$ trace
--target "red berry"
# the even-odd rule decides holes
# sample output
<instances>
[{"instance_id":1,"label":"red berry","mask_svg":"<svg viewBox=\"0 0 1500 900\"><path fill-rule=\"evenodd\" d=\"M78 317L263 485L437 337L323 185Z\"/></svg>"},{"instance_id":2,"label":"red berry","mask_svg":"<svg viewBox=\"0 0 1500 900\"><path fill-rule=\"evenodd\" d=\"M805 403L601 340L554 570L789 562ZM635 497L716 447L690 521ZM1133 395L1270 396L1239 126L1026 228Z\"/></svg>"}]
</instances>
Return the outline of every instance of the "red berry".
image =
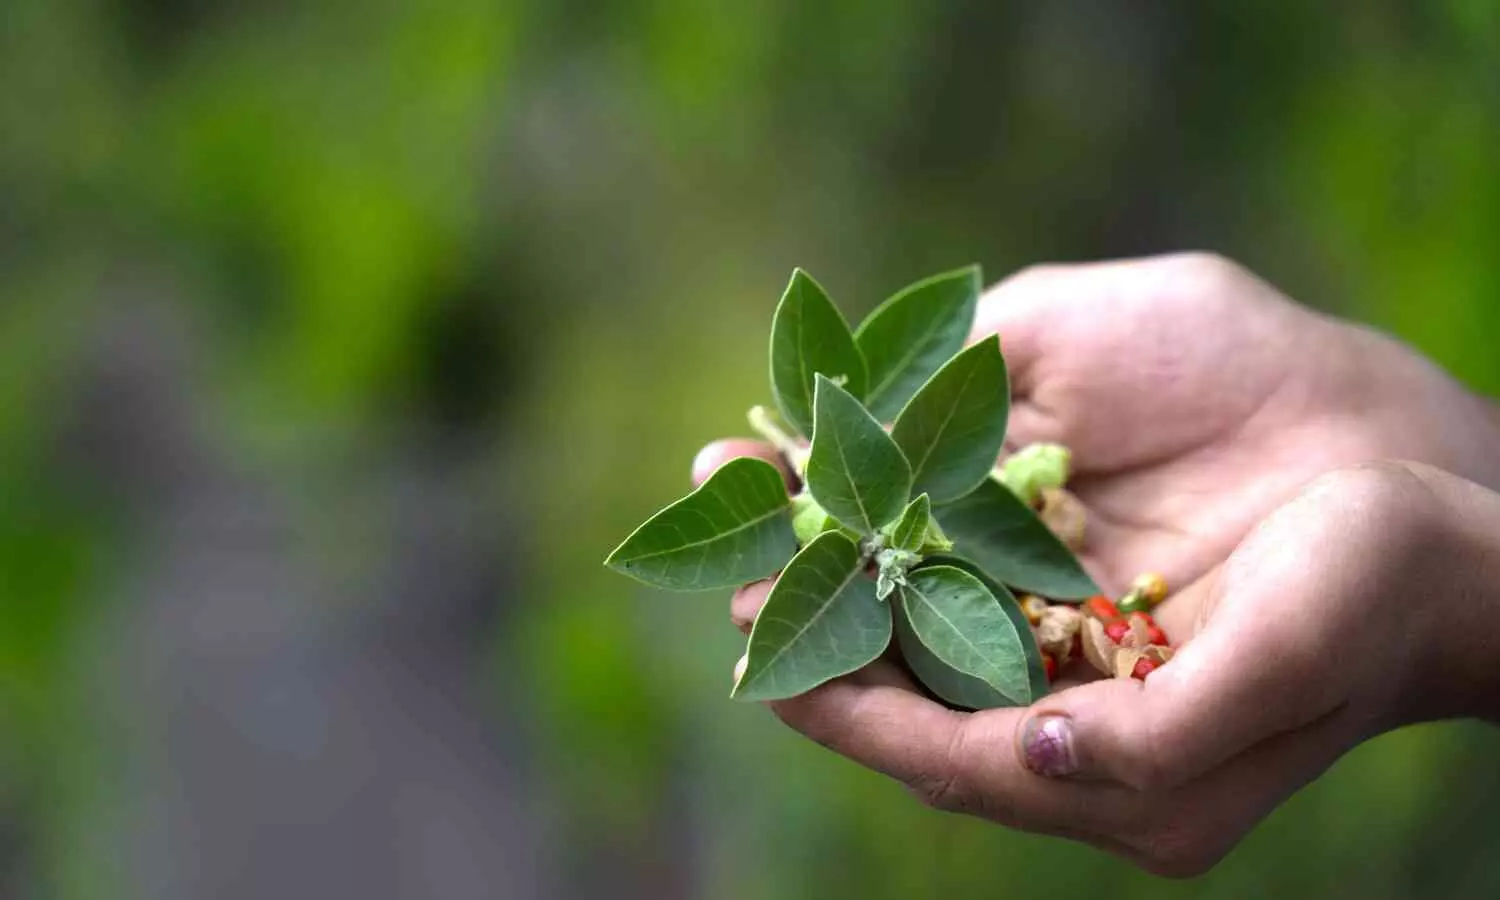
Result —
<instances>
[{"instance_id":1,"label":"red berry","mask_svg":"<svg viewBox=\"0 0 1500 900\"><path fill-rule=\"evenodd\" d=\"M1147 630L1148 641L1151 645L1162 646L1170 646L1169 642L1164 632L1149 614L1145 613L1133 613L1132 617L1140 617L1145 622Z\"/></svg>"},{"instance_id":2,"label":"red berry","mask_svg":"<svg viewBox=\"0 0 1500 900\"><path fill-rule=\"evenodd\" d=\"M1104 622L1109 622L1119 618L1120 612L1112 601L1104 595L1097 595L1086 600L1084 606L1087 613Z\"/></svg>"},{"instance_id":3,"label":"red berry","mask_svg":"<svg viewBox=\"0 0 1500 900\"><path fill-rule=\"evenodd\" d=\"M1056 660L1051 653L1043 652L1042 659L1046 676L1049 682L1053 681L1057 678L1058 666Z\"/></svg>"},{"instance_id":4,"label":"red berry","mask_svg":"<svg viewBox=\"0 0 1500 900\"><path fill-rule=\"evenodd\" d=\"M1117 619L1106 624L1105 629L1106 636L1115 644L1120 644L1126 635L1130 633L1130 625L1124 619Z\"/></svg>"},{"instance_id":5,"label":"red berry","mask_svg":"<svg viewBox=\"0 0 1500 900\"><path fill-rule=\"evenodd\" d=\"M1143 681L1154 671L1158 668L1158 664L1145 657L1143 657L1136 662L1130 677Z\"/></svg>"}]
</instances>

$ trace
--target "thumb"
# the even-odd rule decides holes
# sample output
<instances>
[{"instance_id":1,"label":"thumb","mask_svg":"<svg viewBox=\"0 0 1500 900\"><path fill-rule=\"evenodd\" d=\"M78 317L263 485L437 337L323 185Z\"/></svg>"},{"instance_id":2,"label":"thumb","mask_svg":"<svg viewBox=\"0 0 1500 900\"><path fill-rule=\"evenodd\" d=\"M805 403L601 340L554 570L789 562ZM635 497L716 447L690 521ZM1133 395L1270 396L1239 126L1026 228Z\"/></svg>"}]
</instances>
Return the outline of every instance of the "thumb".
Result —
<instances>
[{"instance_id":1,"label":"thumb","mask_svg":"<svg viewBox=\"0 0 1500 900\"><path fill-rule=\"evenodd\" d=\"M1320 718L1338 704L1334 682L1318 674L1326 671L1315 642L1277 619L1258 612L1266 607L1250 597L1218 597L1220 580L1210 575L1173 600L1197 608L1218 610L1203 631L1144 681L1110 678L1066 690L1040 701L1017 731L1017 752L1026 766L1038 775L1114 781L1145 792L1174 787L1194 779L1262 741Z\"/></svg>"}]
</instances>

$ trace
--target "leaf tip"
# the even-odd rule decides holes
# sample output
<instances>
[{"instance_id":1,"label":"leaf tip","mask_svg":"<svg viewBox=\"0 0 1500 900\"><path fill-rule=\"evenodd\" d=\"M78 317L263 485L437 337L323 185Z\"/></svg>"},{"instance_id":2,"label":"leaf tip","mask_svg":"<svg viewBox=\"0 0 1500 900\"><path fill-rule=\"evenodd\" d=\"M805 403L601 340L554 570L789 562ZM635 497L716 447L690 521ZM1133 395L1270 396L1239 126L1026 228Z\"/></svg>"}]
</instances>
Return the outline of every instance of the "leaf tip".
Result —
<instances>
[{"instance_id":1,"label":"leaf tip","mask_svg":"<svg viewBox=\"0 0 1500 900\"><path fill-rule=\"evenodd\" d=\"M818 284L808 271L799 266L793 268L788 284L788 292L797 287L808 285L818 288Z\"/></svg>"}]
</instances>

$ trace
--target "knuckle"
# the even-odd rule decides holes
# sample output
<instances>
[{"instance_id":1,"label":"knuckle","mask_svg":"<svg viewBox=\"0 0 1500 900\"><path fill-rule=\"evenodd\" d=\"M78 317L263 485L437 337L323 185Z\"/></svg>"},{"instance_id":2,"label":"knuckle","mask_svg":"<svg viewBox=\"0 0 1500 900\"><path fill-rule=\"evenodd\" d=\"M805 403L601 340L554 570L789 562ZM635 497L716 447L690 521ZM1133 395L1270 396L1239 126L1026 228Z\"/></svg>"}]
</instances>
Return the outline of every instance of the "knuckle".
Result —
<instances>
[{"instance_id":1,"label":"knuckle","mask_svg":"<svg viewBox=\"0 0 1500 900\"><path fill-rule=\"evenodd\" d=\"M970 811L972 806L967 792L961 787L957 778L953 774L919 776L911 782L910 789L924 805L941 812L960 813Z\"/></svg>"},{"instance_id":2,"label":"knuckle","mask_svg":"<svg viewBox=\"0 0 1500 900\"><path fill-rule=\"evenodd\" d=\"M910 788L926 806L942 812L979 814L983 812L983 798L973 790L969 780L964 777L967 729L960 727L954 731L945 752L937 761L936 771L920 772L909 781Z\"/></svg>"},{"instance_id":3,"label":"knuckle","mask_svg":"<svg viewBox=\"0 0 1500 900\"><path fill-rule=\"evenodd\" d=\"M1244 277L1245 271L1242 266L1218 252L1201 250L1181 253L1172 257L1173 264L1183 271L1209 283L1220 283L1228 281L1237 281Z\"/></svg>"},{"instance_id":4,"label":"knuckle","mask_svg":"<svg viewBox=\"0 0 1500 900\"><path fill-rule=\"evenodd\" d=\"M1335 501L1332 507L1343 512L1338 526L1342 532L1352 521L1357 527L1356 535L1365 535L1392 544L1402 544L1406 538L1427 533L1427 514L1433 506L1434 495L1427 481L1408 464L1394 460L1374 460L1353 465L1322 476L1309 490L1309 494L1325 496Z\"/></svg>"},{"instance_id":5,"label":"knuckle","mask_svg":"<svg viewBox=\"0 0 1500 900\"><path fill-rule=\"evenodd\" d=\"M1152 794L1175 787L1175 766L1172 757L1172 744L1164 739L1161 727L1148 720L1139 727L1133 740L1126 746L1124 779L1129 786L1144 794Z\"/></svg>"}]
</instances>

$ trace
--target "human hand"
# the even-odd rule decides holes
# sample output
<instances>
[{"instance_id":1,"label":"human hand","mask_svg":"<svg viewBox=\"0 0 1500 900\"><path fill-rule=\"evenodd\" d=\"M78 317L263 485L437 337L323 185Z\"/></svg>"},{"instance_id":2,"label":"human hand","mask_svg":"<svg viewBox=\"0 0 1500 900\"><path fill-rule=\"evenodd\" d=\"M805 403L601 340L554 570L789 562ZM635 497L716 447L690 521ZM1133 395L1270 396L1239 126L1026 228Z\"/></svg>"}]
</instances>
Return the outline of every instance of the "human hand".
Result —
<instances>
[{"instance_id":1,"label":"human hand","mask_svg":"<svg viewBox=\"0 0 1500 900\"><path fill-rule=\"evenodd\" d=\"M1500 495L1424 465L1381 463L1337 471L1317 479L1253 530L1225 562L1183 594L1202 619L1173 660L1143 681L1107 679L1053 693L1030 708L955 713L916 694L891 665L878 665L772 707L789 725L838 753L900 780L933 807L982 816L1007 826L1080 840L1116 853L1155 873L1179 878L1204 873L1275 807L1359 742L1403 724L1448 716L1500 714L1499 582Z\"/></svg>"},{"instance_id":2,"label":"human hand","mask_svg":"<svg viewBox=\"0 0 1500 900\"><path fill-rule=\"evenodd\" d=\"M1491 409L1406 349L1382 336L1302 310L1247 273L1214 257L1192 254L1151 260L1031 269L993 289L982 304L976 334L999 330L1013 376L1012 443L1058 440L1074 449L1075 489L1091 514L1085 562L1103 584L1115 590L1141 568L1162 570L1173 584L1197 583L1160 608L1158 618L1176 643L1190 643L1209 617L1215 580L1199 580L1233 549L1253 524L1319 472L1386 455L1431 461L1493 485L1496 477L1482 451L1495 427ZM1018 711L999 711L956 719L975 722L954 733L955 715L918 697L897 668L882 663L773 707L786 721L813 737L912 784L940 806L965 806L953 767L912 767L899 761L936 733L983 752L1011 739ZM1056 815L1029 817L1008 790L1041 781L1019 769L1005 791L980 792L979 810L1009 824L1092 840L1162 871L1183 871L1185 856L1169 836L1122 843ZM699 456L694 473L700 479L728 457L769 452L747 442L719 442ZM762 583L735 595L733 618L747 629L770 587ZM1105 683L1055 694L1039 707L1135 689L1140 686ZM1273 804L1285 793L1260 791L1250 799ZM1178 658L1167 670L1193 671ZM876 745L857 749L873 732Z\"/></svg>"},{"instance_id":3,"label":"human hand","mask_svg":"<svg viewBox=\"0 0 1500 900\"><path fill-rule=\"evenodd\" d=\"M1071 448L1074 475L1068 484L1089 513L1083 563L1107 591L1117 593L1141 570L1158 571L1174 586L1189 585L1225 558L1250 527L1318 474L1368 460L1398 457L1427 463L1500 489L1500 459L1490 452L1500 434L1494 410L1402 344L1364 328L1324 316L1293 303L1242 268L1215 255L1191 253L1129 261L1032 267L1002 282L982 298L973 337L999 332L1014 392L1007 446L1054 440ZM722 441L705 448L693 467L699 481L733 455L776 455L753 441ZM1158 619L1174 642L1191 627L1197 611L1176 599L1160 609ZM735 622L747 629L769 588L764 583L735 597Z\"/></svg>"}]
</instances>

